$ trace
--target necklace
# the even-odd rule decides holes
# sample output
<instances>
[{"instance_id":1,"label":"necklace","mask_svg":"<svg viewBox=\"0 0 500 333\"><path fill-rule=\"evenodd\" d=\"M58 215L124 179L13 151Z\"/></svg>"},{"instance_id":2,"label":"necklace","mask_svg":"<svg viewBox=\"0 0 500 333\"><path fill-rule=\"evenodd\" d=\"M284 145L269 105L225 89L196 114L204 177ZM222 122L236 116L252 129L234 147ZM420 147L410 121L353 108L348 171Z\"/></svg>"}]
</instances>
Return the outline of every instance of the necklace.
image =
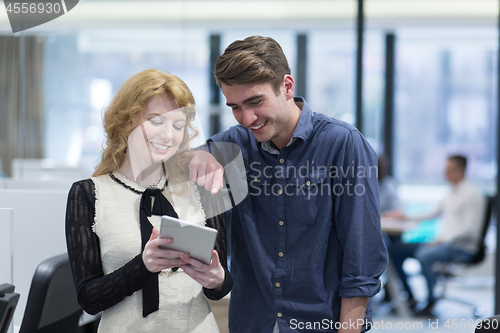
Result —
<instances>
[{"instance_id":1,"label":"necklace","mask_svg":"<svg viewBox=\"0 0 500 333\"><path fill-rule=\"evenodd\" d=\"M129 179L129 178L124 175L123 175L117 168L116 173L129 180L132 181L137 184L148 188L154 187L158 187L158 186L163 178L163 175L160 175L160 176L156 181L154 184L150 185L145 185L139 184L134 181Z\"/></svg>"},{"instance_id":2,"label":"necklace","mask_svg":"<svg viewBox=\"0 0 500 333\"><path fill-rule=\"evenodd\" d=\"M163 175L162 175L156 180L158 181L154 182L156 183L150 186L146 186L149 187L158 187L158 186L160 183L163 177Z\"/></svg>"}]
</instances>

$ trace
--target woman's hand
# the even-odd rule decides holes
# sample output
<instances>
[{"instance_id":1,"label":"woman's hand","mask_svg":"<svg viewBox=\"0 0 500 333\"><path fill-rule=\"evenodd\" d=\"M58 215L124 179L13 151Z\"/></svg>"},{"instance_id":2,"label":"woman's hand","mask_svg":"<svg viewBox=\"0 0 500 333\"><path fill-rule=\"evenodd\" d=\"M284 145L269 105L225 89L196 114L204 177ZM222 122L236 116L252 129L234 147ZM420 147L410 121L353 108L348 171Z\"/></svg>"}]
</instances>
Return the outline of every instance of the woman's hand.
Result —
<instances>
[{"instance_id":1,"label":"woman's hand","mask_svg":"<svg viewBox=\"0 0 500 333\"><path fill-rule=\"evenodd\" d=\"M189 276L199 283L204 287L208 289L221 289L224 283L225 277L225 273L220 263L218 254L216 250L213 250L212 253L211 263L207 265L193 258L189 257L182 257L183 262L184 262L182 266L180 266Z\"/></svg>"},{"instance_id":2,"label":"woman's hand","mask_svg":"<svg viewBox=\"0 0 500 333\"><path fill-rule=\"evenodd\" d=\"M149 240L146 244L142 256L143 261L147 269L151 272L155 273L168 268L179 267L186 264L185 260L191 259L188 253L162 248L167 245L173 243L173 239L169 238L158 238L159 232L158 228L154 228Z\"/></svg>"}]
</instances>

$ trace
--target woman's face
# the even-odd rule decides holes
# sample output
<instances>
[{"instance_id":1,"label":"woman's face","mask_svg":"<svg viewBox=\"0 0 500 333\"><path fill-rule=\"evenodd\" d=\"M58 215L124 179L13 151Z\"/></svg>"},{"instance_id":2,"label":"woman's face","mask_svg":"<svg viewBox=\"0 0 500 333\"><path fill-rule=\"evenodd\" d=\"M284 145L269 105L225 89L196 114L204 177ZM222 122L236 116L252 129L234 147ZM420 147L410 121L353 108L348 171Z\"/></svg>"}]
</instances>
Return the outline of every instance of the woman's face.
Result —
<instances>
[{"instance_id":1,"label":"woman's face","mask_svg":"<svg viewBox=\"0 0 500 333\"><path fill-rule=\"evenodd\" d=\"M131 132L128 142L128 151L131 163L143 170L153 164L167 161L175 154L183 140L186 123L186 116L184 113L171 98L165 95L157 95L149 99L145 110L138 121L138 126Z\"/></svg>"}]
</instances>

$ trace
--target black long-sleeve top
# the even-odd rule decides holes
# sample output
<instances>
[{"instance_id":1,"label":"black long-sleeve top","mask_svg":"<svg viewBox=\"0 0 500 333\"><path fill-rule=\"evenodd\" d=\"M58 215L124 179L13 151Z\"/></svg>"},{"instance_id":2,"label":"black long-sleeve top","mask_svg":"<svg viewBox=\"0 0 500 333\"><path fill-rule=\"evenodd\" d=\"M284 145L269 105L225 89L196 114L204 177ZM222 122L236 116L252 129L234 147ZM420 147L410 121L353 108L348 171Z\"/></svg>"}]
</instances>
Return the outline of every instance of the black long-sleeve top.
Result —
<instances>
[{"instance_id":1,"label":"black long-sleeve top","mask_svg":"<svg viewBox=\"0 0 500 333\"><path fill-rule=\"evenodd\" d=\"M74 183L69 193L68 198L66 216L66 235L68 252L77 291L79 303L85 311L91 314L96 314L118 303L135 292L142 289L148 280L158 273L152 273L146 268L142 259L142 253L139 253L125 265L109 274L104 275L101 258L99 240L98 236L94 233L93 228L95 212L95 187L92 179L86 179ZM232 287L232 278L227 268L227 247L226 222L225 213L206 220L207 226L217 229L218 233L215 248L218 252L221 264L225 272L225 280L221 290L215 290L204 288L204 295L211 300L218 300L228 294Z\"/></svg>"}]
</instances>

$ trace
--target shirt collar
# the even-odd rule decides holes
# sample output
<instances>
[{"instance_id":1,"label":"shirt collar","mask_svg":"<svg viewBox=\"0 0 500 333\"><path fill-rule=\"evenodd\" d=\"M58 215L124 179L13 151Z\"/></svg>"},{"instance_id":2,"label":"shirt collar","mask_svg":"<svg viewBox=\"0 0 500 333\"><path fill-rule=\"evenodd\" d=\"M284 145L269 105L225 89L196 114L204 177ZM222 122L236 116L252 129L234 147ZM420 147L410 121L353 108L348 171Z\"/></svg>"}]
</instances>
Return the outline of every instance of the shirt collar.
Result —
<instances>
[{"instance_id":1,"label":"shirt collar","mask_svg":"<svg viewBox=\"0 0 500 333\"><path fill-rule=\"evenodd\" d=\"M302 109L300 117L293 135L290 141L286 146L290 146L297 138L301 138L302 140L306 141L311 134L313 128L312 123L312 112L304 98L300 97L295 97L294 101L299 104L302 104ZM259 143L262 149L269 153L274 155L278 155L279 151L274 144L270 141L268 141Z\"/></svg>"},{"instance_id":2,"label":"shirt collar","mask_svg":"<svg viewBox=\"0 0 500 333\"><path fill-rule=\"evenodd\" d=\"M304 98L300 97L295 97L294 99L296 103L302 104L302 111L296 128L293 135L293 138L300 138L306 141L311 134L313 129L312 120L313 113L312 112Z\"/></svg>"}]
</instances>

